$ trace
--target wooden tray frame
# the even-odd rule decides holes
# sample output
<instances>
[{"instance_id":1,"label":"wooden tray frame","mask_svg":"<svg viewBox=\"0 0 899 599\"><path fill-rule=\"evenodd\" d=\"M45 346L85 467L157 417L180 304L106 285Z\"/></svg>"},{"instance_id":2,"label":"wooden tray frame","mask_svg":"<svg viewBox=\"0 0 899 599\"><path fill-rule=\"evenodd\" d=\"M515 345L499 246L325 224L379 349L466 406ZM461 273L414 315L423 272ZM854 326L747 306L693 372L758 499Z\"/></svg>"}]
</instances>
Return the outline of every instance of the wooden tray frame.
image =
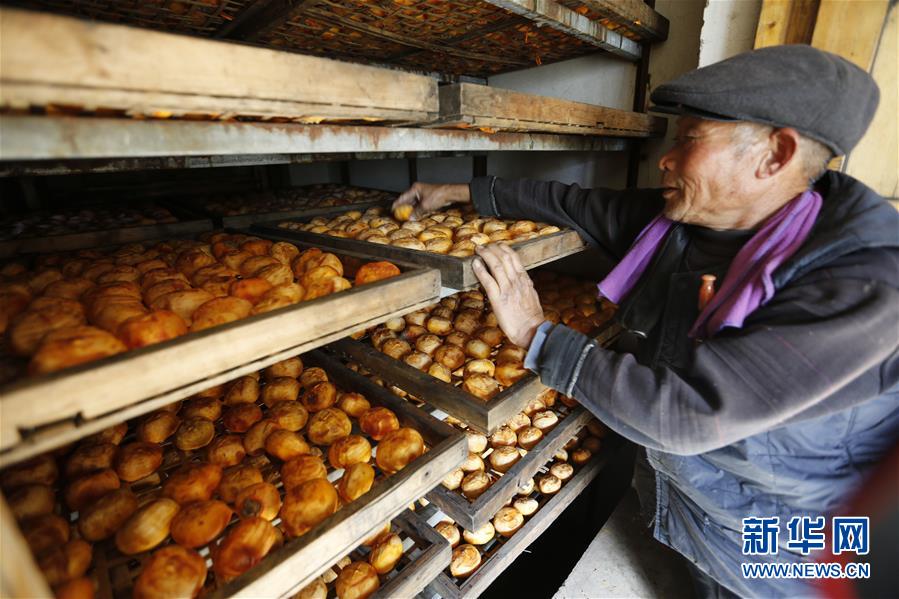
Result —
<instances>
[{"instance_id":1,"label":"wooden tray frame","mask_svg":"<svg viewBox=\"0 0 899 599\"><path fill-rule=\"evenodd\" d=\"M469 83L457 83L439 87L440 118L426 126L442 128L474 128L489 131L524 131L646 138L663 136L666 130L667 120L659 117L579 102Z\"/></svg>"},{"instance_id":2,"label":"wooden tray frame","mask_svg":"<svg viewBox=\"0 0 899 599\"><path fill-rule=\"evenodd\" d=\"M485 434L490 434L497 428L507 422L520 411L545 388L535 374L529 374L488 401L484 402L453 385L437 379L381 352L365 343L351 339L342 339L330 344L328 348L359 363L383 379L464 422L468 427Z\"/></svg>"},{"instance_id":3,"label":"wooden tray frame","mask_svg":"<svg viewBox=\"0 0 899 599\"><path fill-rule=\"evenodd\" d=\"M412 263L440 270L443 286L458 290L466 290L474 288L480 284L473 270L474 256L462 258L368 242L354 239L333 237L327 235L279 228L268 225L256 225L251 230L258 235L272 235L274 231L294 240L323 247L328 247L367 255L374 259L382 259ZM513 244L509 246L516 251L526 269L531 269L586 249L586 244L574 230L564 230Z\"/></svg>"},{"instance_id":4,"label":"wooden tray frame","mask_svg":"<svg viewBox=\"0 0 899 599\"><path fill-rule=\"evenodd\" d=\"M579 406L570 410L548 434L530 451L504 474L494 473L498 478L483 494L473 501L469 500L459 491L450 491L440 484L427 494L427 499L436 505L457 523L469 530L474 530L486 524L511 499L516 495L518 486L531 478L571 439L591 420L592 416L585 408Z\"/></svg>"},{"instance_id":5,"label":"wooden tray frame","mask_svg":"<svg viewBox=\"0 0 899 599\"><path fill-rule=\"evenodd\" d=\"M212 590L204 598L288 596L302 588L382 527L384 522L402 514L397 526L427 542L421 555L385 584L380 591L384 597L415 595L449 563L451 551L448 544L435 530L406 514L408 505L439 483L442 478L461 463L467 454L467 442L462 432L440 421L348 368L333 357L318 349L301 356L306 364L323 367L333 382L343 388L361 392L375 405L383 405L395 412L403 426L411 426L421 433L430 450L407 467L390 477L377 479L371 490L361 498L343 507L307 534L288 541L245 574ZM3 537L3 596L34 596L35 590L46 584L1 494ZM105 541L95 545L94 564L102 597L104 592L111 597L112 566L108 562L121 561L121 556L114 549L115 560L106 560L111 545ZM189 458L182 456L163 467L167 470L176 468ZM141 489L140 494L154 493L156 487Z\"/></svg>"},{"instance_id":6,"label":"wooden tray frame","mask_svg":"<svg viewBox=\"0 0 899 599\"><path fill-rule=\"evenodd\" d=\"M563 485L560 491L547 500L538 511L527 519L523 527L510 538L502 540L498 548L492 549L479 568L470 576L464 579L454 579L444 570L426 588L430 594L436 593L445 599L475 598L485 591L502 572L529 546L534 542L575 499L588 484L594 480L605 467L617 449L616 447L601 452L589 462L576 471L575 475Z\"/></svg>"},{"instance_id":7,"label":"wooden tray frame","mask_svg":"<svg viewBox=\"0 0 899 599\"><path fill-rule=\"evenodd\" d=\"M384 379L428 403L461 420L472 429L488 434L507 422L541 392L546 389L535 374L530 373L513 385L507 388L490 400L485 402L454 386L380 352L368 344L347 338L331 343L327 348L358 362ZM607 321L598 327L597 331L593 336L603 345L611 343L617 336L621 328L612 321Z\"/></svg>"},{"instance_id":8,"label":"wooden tray frame","mask_svg":"<svg viewBox=\"0 0 899 599\"><path fill-rule=\"evenodd\" d=\"M413 311L437 301L440 289L440 272L396 261L405 272L398 276L284 308L51 374L24 378L0 389L0 467L4 467L120 421L152 410L212 386L328 343L393 317ZM54 428L27 444L21 443L23 434L48 425ZM342 255L368 259L350 252L338 251ZM274 234L268 238L293 240ZM163 367L167 376L158 376Z\"/></svg>"}]
</instances>

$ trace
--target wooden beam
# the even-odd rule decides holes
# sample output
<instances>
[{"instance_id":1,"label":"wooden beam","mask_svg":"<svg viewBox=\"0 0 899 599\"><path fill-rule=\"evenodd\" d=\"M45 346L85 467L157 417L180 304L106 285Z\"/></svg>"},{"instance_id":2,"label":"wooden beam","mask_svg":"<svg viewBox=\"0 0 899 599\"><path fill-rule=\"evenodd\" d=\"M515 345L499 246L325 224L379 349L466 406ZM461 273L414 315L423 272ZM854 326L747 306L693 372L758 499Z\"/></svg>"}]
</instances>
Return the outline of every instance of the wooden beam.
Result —
<instances>
[{"instance_id":1,"label":"wooden beam","mask_svg":"<svg viewBox=\"0 0 899 599\"><path fill-rule=\"evenodd\" d=\"M754 47L759 48L777 45L790 44L809 44L812 38L819 6L821 0L764 0L759 18Z\"/></svg>"},{"instance_id":2,"label":"wooden beam","mask_svg":"<svg viewBox=\"0 0 899 599\"><path fill-rule=\"evenodd\" d=\"M870 71L890 2L886 0L866 0L862 2L847 2L843 0L821 0L813 35L811 41L811 46L837 54L850 61L866 71Z\"/></svg>"},{"instance_id":3,"label":"wooden beam","mask_svg":"<svg viewBox=\"0 0 899 599\"><path fill-rule=\"evenodd\" d=\"M373 26L340 17L325 6L321 8L308 8L305 13L324 23L336 24L341 27L353 30L378 39L413 48L451 55L466 59L521 67L529 65L529 61L485 53L468 51L457 48L449 47L438 41L430 42L410 36L398 35Z\"/></svg>"},{"instance_id":4,"label":"wooden beam","mask_svg":"<svg viewBox=\"0 0 899 599\"><path fill-rule=\"evenodd\" d=\"M899 4L893 3L890 9L880 42L875 55L871 73L881 90L880 104L868 131L846 160L845 172L863 182L885 197L899 197L899 131L897 131L896 116L899 112L899 96L897 98L899 63Z\"/></svg>"},{"instance_id":5,"label":"wooden beam","mask_svg":"<svg viewBox=\"0 0 899 599\"><path fill-rule=\"evenodd\" d=\"M250 5L240 16L223 27L213 36L222 39L230 39L244 41L255 41L267 34L315 0L259 0Z\"/></svg>"},{"instance_id":6,"label":"wooden beam","mask_svg":"<svg viewBox=\"0 0 899 599\"><path fill-rule=\"evenodd\" d=\"M622 26L626 29L640 36L641 41L653 42L667 40L669 28L669 20L657 12L642 0L577 0L583 5Z\"/></svg>"},{"instance_id":7,"label":"wooden beam","mask_svg":"<svg viewBox=\"0 0 899 599\"><path fill-rule=\"evenodd\" d=\"M639 44L568 8L552 0L484 0L491 4L527 18L541 26L547 26L618 56L633 61L639 60L641 53L641 48Z\"/></svg>"}]
</instances>

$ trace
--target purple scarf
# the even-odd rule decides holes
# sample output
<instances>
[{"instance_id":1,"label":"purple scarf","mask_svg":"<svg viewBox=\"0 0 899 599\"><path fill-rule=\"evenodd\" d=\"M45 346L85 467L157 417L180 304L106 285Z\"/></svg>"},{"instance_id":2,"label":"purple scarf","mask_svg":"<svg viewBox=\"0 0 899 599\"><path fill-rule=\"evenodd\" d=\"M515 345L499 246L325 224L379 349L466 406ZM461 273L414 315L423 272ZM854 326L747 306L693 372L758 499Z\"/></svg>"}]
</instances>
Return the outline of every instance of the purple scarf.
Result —
<instances>
[{"instance_id":1,"label":"purple scarf","mask_svg":"<svg viewBox=\"0 0 899 599\"><path fill-rule=\"evenodd\" d=\"M821 208L822 198L816 191L807 190L790 201L769 218L735 256L716 294L698 317L689 334L691 338L708 338L725 327L742 327L744 320L755 310L769 301L775 292L771 273L798 250L808 236ZM673 224L671 220L659 214L639 234L626 255L598 285L600 294L615 303L619 303L631 290L642 275Z\"/></svg>"}]
</instances>

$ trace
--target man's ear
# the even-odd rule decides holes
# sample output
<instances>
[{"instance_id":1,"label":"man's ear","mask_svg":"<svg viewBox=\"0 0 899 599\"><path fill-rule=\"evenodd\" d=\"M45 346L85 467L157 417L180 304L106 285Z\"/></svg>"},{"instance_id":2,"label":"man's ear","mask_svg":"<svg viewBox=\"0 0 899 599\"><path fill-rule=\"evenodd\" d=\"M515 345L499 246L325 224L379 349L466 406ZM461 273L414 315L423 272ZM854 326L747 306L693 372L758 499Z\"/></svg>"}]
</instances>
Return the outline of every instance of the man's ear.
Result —
<instances>
[{"instance_id":1,"label":"man's ear","mask_svg":"<svg viewBox=\"0 0 899 599\"><path fill-rule=\"evenodd\" d=\"M774 128L768 138L768 146L757 169L756 175L760 178L768 178L779 174L792 162L798 159L798 151L800 135L794 128Z\"/></svg>"}]
</instances>

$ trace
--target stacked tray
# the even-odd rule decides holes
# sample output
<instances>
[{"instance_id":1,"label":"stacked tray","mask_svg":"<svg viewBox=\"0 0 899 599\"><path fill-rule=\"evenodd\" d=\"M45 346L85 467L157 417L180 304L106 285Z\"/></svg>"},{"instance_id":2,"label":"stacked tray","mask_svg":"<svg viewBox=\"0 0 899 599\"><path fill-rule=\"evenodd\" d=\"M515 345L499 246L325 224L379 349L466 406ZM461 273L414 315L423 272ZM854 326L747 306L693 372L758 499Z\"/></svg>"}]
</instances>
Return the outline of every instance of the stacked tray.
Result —
<instances>
[{"instance_id":1,"label":"stacked tray","mask_svg":"<svg viewBox=\"0 0 899 599\"><path fill-rule=\"evenodd\" d=\"M222 389L209 389L184 404L178 403L132 426L104 431L103 442L115 453L103 472L114 473L125 493L136 496L134 507L168 496L186 509L190 501L202 501L203 475L188 486L168 483L185 465L218 464L226 469L207 491L240 515L215 534L217 542L181 540L192 536L177 536L179 545L195 551L210 567L203 586L208 596L281 596L310 584L338 560L355 551L351 558L359 562L367 553L357 547L433 486L464 457L466 443L462 434L403 401L319 351L285 361L258 375L265 383L254 402L243 394L245 377ZM427 451L396 471L383 471L381 459L369 459L376 475L367 492L355 493L331 515L299 536L277 504L252 494L245 500L239 499L248 486L273 488L284 499L283 468L297 457L317 461L314 454L327 453L327 479L343 493L344 470L335 467L327 446L311 446L320 436L310 428L320 410L314 410L312 419L297 429L298 420L283 420L273 408L284 405L313 407L323 371L332 387L363 396L373 409L393 412L400 426L416 430L423 439ZM121 523L102 535L83 528L81 536L94 542L90 570L102 597L127 597L143 569L149 567L149 557L171 543L167 525L161 538L123 554L116 531L132 529ZM60 551L34 534L35 519L48 513L41 504L30 499L25 489L50 489L57 477L39 477L36 464L54 463L57 458L48 453L32 463L0 472L0 478L15 516L25 521L25 533L40 555L37 561L54 573L54 584L83 574L86 564L62 573L53 569ZM383 593L416 592L448 562L446 546L407 517L397 523L405 552L382 576ZM259 528L272 528L259 519L270 521L282 531L271 531L273 547L260 549L259 564L237 571L214 567L237 525L254 519ZM100 497L77 494L71 484L66 489L67 512L53 499L52 510L81 530L80 517L90 518ZM300 399L270 403L267 388L296 375L304 392ZM140 460L125 460L125 447L136 441L158 448L160 461L146 469ZM295 430L310 439L306 450L285 454L292 446L266 438L281 429L283 437L296 437L287 431ZM98 474L80 467L96 463L70 457L61 462L73 481ZM221 451L222 433L241 443L247 455ZM234 415L255 406L266 416L253 424L236 419ZM193 432L200 421L216 433L197 442ZM148 423L174 419L176 428L169 427L159 436ZM369 429L353 418L353 435L369 435ZM212 407L221 405L220 396L226 406L222 418ZM220 571L230 571L233 579L217 579ZM142 537L125 535L125 546ZM91 448L100 439L88 439L82 445ZM237 474L246 470L256 474L252 477ZM292 489L304 484L296 477ZM73 503L79 496L85 503ZM3 524L17 528L11 521Z\"/></svg>"},{"instance_id":2,"label":"stacked tray","mask_svg":"<svg viewBox=\"0 0 899 599\"><path fill-rule=\"evenodd\" d=\"M547 391L536 375L523 368L525 352L509 343L496 326L495 318L482 292L476 290L463 292L443 299L438 304L395 320L375 329L359 341L344 339L331 344L330 348L360 363L391 383L439 408L475 430L489 434L508 421L538 395ZM587 332L604 344L610 344L616 337L620 328L611 321L612 310L602 309L594 294L587 297L592 303L578 305L573 297L562 298L558 291L572 285L555 275L537 274L535 278L538 288L548 299L543 300L546 318L557 321L562 320ZM436 343L436 335L444 347L464 343L462 351L452 350L464 357L464 363L450 362L440 356L441 348L420 348L429 351L433 361L450 365L451 376L441 379L433 364L413 362L413 358L423 358L419 347L427 336ZM482 380L493 387L493 394L474 395L466 390L470 376L466 371L475 362L490 370L484 359L492 361L493 373ZM481 344L476 360L465 339L475 341L480 338L487 339L489 348ZM407 355L402 355L404 344L388 340L395 337L409 345ZM385 342L399 347L386 347Z\"/></svg>"},{"instance_id":3,"label":"stacked tray","mask_svg":"<svg viewBox=\"0 0 899 599\"><path fill-rule=\"evenodd\" d=\"M121 420L156 408L205 388L266 366L284 358L324 344L387 318L413 310L435 300L439 292L439 273L406 264L396 264L400 275L353 287L344 291L304 301L175 338L55 372L22 378L3 387L3 398L0 402L2 429L0 441L4 450L13 448L23 436L50 424L64 422L41 439L0 456L0 462L7 464L72 440ZM366 258L343 252L338 256L349 278ZM41 277L56 268L46 261L52 257L43 258ZM261 247L271 242L255 238L246 240ZM124 248L125 254L132 256L136 248ZM191 250L203 254L203 243Z\"/></svg>"}]
</instances>

